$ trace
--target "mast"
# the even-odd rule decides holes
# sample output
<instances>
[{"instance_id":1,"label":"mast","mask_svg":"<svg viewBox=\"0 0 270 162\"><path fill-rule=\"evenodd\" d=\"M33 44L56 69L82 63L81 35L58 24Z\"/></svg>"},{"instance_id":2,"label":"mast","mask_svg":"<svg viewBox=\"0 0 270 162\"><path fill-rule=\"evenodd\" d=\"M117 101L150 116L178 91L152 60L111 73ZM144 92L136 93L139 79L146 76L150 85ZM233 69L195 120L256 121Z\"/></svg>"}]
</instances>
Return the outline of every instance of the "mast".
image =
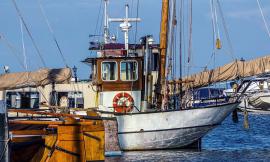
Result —
<instances>
[{"instance_id":1,"label":"mast","mask_svg":"<svg viewBox=\"0 0 270 162\"><path fill-rule=\"evenodd\" d=\"M125 6L125 18L109 18L108 21L111 22L121 22L120 27L123 32L124 32L125 42L125 49L127 52L128 55L129 47L129 30L130 30L132 26L130 22L139 22L142 20L139 18L129 18L129 13L128 15L129 10L129 6L127 3Z\"/></svg>"},{"instance_id":2,"label":"mast","mask_svg":"<svg viewBox=\"0 0 270 162\"><path fill-rule=\"evenodd\" d=\"M162 98L161 94L164 94L164 88L166 77L165 79L166 64L167 46L167 42L168 28L169 10L169 0L162 0L162 14L161 25L160 30L161 28L160 35L160 55L159 68L158 83L157 83L159 87L158 92L159 96L158 97L158 108L161 108ZM162 87L162 91L161 89Z\"/></svg>"},{"instance_id":3,"label":"mast","mask_svg":"<svg viewBox=\"0 0 270 162\"><path fill-rule=\"evenodd\" d=\"M109 43L110 36L109 35L109 21L108 10L108 6L109 0L104 0L104 42L105 44Z\"/></svg>"}]
</instances>

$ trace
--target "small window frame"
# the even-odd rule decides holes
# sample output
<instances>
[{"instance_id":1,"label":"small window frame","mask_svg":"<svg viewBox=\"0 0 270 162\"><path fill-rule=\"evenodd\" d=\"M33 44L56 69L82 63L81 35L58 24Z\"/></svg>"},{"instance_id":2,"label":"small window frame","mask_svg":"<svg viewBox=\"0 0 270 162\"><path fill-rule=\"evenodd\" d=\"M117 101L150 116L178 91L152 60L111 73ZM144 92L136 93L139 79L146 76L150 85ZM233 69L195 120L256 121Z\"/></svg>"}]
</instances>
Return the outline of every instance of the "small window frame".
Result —
<instances>
[{"instance_id":1,"label":"small window frame","mask_svg":"<svg viewBox=\"0 0 270 162\"><path fill-rule=\"evenodd\" d=\"M133 82L138 80L138 67L139 65L137 60L123 60L125 61L120 61L120 73L119 71L120 75L120 80L124 82ZM133 80L122 80L121 75L122 77L121 73L122 74L121 68L122 70L121 66L122 68L122 63L124 62L135 62L137 64L136 69L136 78Z\"/></svg>"},{"instance_id":2,"label":"small window frame","mask_svg":"<svg viewBox=\"0 0 270 162\"><path fill-rule=\"evenodd\" d=\"M101 64L101 76L100 76L102 81L107 82L117 81L119 77L118 76L119 74L118 73L119 69L118 71L118 65L117 61L102 61ZM104 80L103 77L103 63L109 63L107 62L111 63L112 62L116 63L115 76L115 80Z\"/></svg>"}]
</instances>

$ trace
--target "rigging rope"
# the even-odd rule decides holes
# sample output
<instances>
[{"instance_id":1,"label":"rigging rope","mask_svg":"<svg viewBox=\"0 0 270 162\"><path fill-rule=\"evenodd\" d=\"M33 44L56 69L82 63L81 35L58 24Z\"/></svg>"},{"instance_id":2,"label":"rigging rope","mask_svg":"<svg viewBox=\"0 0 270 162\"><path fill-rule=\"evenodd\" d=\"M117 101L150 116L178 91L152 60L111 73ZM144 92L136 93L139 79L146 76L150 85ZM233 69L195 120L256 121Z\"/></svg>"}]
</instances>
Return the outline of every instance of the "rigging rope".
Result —
<instances>
[{"instance_id":1,"label":"rigging rope","mask_svg":"<svg viewBox=\"0 0 270 162\"><path fill-rule=\"evenodd\" d=\"M66 60L62 51L57 40L53 30L49 22L48 17L47 17L44 9L41 3L41 0L38 0L39 6L40 9L43 17L44 18L50 32L56 45L59 52L62 60L66 67L68 67L67 60Z\"/></svg>"},{"instance_id":2,"label":"rigging rope","mask_svg":"<svg viewBox=\"0 0 270 162\"><path fill-rule=\"evenodd\" d=\"M192 7L192 0L190 0L189 5L189 21L188 19L189 23L189 37L188 52L188 64L189 66L187 72L188 74L186 75L189 75L190 69L191 60L192 48L192 19L193 15L191 14L193 14Z\"/></svg>"},{"instance_id":3,"label":"rigging rope","mask_svg":"<svg viewBox=\"0 0 270 162\"><path fill-rule=\"evenodd\" d=\"M98 25L100 21L100 17L101 13L100 15L102 7L102 1L104 0L100 0L99 9L97 20L96 22L94 34L95 36L99 34L97 31L98 31Z\"/></svg>"},{"instance_id":4,"label":"rigging rope","mask_svg":"<svg viewBox=\"0 0 270 162\"><path fill-rule=\"evenodd\" d=\"M24 63L23 62L17 54L16 50L17 52L17 49L13 46L12 45L8 40L7 40L3 34L0 34L1 41L2 39L8 48L18 61L22 68L24 68Z\"/></svg>"},{"instance_id":5,"label":"rigging rope","mask_svg":"<svg viewBox=\"0 0 270 162\"><path fill-rule=\"evenodd\" d=\"M22 21L20 18L20 23L21 35L22 47L22 51L24 59L24 66L27 72L28 68L27 63L26 52L24 38L24 34Z\"/></svg>"},{"instance_id":6,"label":"rigging rope","mask_svg":"<svg viewBox=\"0 0 270 162\"><path fill-rule=\"evenodd\" d=\"M232 59L235 60L236 56L235 58L233 47L232 44L228 30L225 19L221 5L219 1L220 0L217 0L218 7L222 22L225 33L225 36L228 42L229 46L230 54L232 55Z\"/></svg>"},{"instance_id":7,"label":"rigging rope","mask_svg":"<svg viewBox=\"0 0 270 162\"><path fill-rule=\"evenodd\" d=\"M101 10L103 14L103 17L102 15L101 20L99 25L100 25L98 29L98 32L96 33L100 33L97 35L103 35L103 32L101 32L103 28L102 26L104 25L102 23L105 17L104 9L105 11L104 7L104 5Z\"/></svg>"},{"instance_id":8,"label":"rigging rope","mask_svg":"<svg viewBox=\"0 0 270 162\"><path fill-rule=\"evenodd\" d=\"M257 0L257 3L262 17L265 27L267 31L267 33L270 39L270 32L269 27L266 21L266 19L263 12L261 5L260 0Z\"/></svg>"},{"instance_id":9,"label":"rigging rope","mask_svg":"<svg viewBox=\"0 0 270 162\"><path fill-rule=\"evenodd\" d=\"M168 50L168 62L167 79L168 79L170 73L170 79L172 79L174 74L173 73L173 63L174 53L173 49L174 49L175 31L176 12L176 2L177 1L173 0L172 6L170 6L171 10L170 8L172 14L170 14L169 34L170 39L169 40L168 44L169 44L168 48L167 52Z\"/></svg>"},{"instance_id":10,"label":"rigging rope","mask_svg":"<svg viewBox=\"0 0 270 162\"><path fill-rule=\"evenodd\" d=\"M135 24L135 31L134 44L136 44L137 36L137 34L138 30L137 32L138 28L138 21L136 21ZM137 0L136 14L136 19L138 19L139 15L139 10L140 0Z\"/></svg>"},{"instance_id":11,"label":"rigging rope","mask_svg":"<svg viewBox=\"0 0 270 162\"><path fill-rule=\"evenodd\" d=\"M179 68L179 72L180 80L182 80L183 74L183 63L182 59L183 51L183 32L184 34L183 28L184 30L183 25L183 19L184 21L183 15L184 17L183 4L184 6L183 0L180 0L179 15L179 61L180 65ZM183 86L182 82L180 82L179 89L179 93L180 93L179 97L179 101L182 105L182 99L183 93L182 95Z\"/></svg>"},{"instance_id":12,"label":"rigging rope","mask_svg":"<svg viewBox=\"0 0 270 162\"><path fill-rule=\"evenodd\" d=\"M220 41L221 39L220 34L218 21L217 14L217 7L216 7L217 5L214 0L210 0L210 6L211 12L212 22L214 39L214 44L215 44L214 48L214 52L215 54L215 49L221 49L221 41Z\"/></svg>"},{"instance_id":13,"label":"rigging rope","mask_svg":"<svg viewBox=\"0 0 270 162\"><path fill-rule=\"evenodd\" d=\"M22 21L25 28L34 46L34 48L35 48L42 63L45 68L46 66L46 65L41 53L35 41L34 40L34 39L24 19L21 13L15 0L12 0L13 3L15 8L18 15Z\"/></svg>"}]
</instances>

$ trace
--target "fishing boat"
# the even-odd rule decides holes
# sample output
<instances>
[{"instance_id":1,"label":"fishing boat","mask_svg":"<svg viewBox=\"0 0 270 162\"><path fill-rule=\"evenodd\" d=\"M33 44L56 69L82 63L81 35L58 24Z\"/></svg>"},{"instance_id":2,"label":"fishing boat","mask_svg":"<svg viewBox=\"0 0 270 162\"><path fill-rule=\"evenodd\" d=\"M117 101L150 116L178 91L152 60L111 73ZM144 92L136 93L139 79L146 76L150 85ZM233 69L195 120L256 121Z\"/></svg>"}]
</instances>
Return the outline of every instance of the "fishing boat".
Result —
<instances>
[{"instance_id":1,"label":"fishing boat","mask_svg":"<svg viewBox=\"0 0 270 162\"><path fill-rule=\"evenodd\" d=\"M170 81L166 80L166 60L168 35L169 21L169 10L170 0L162 0L162 15L160 39L160 45L154 44L151 36L146 36L141 38L141 44L129 44L128 39L128 31L131 27L130 21L138 21L138 18L128 18L128 5L126 5L126 17L122 19L117 19L109 18L105 10L104 39L105 44L100 43L94 46L91 42L91 50L97 51L97 57L87 58L83 61L91 66L92 85L97 92L98 100L98 107L96 111L103 115L112 115L117 118L119 143L122 150L145 150L164 149L185 148L192 144L197 143L196 148L199 148L199 142L201 138L218 125L239 105L238 99L232 98L226 102L214 102L216 104L199 107L193 107L184 102L178 93L178 102L170 104L172 98L175 98L176 94L171 94L168 89L178 89L179 93L183 87L192 87L198 83L209 84L210 75L197 80L192 76L189 78L184 78L177 80ZM125 34L125 44L114 43L110 42L108 34L108 29L109 21L123 22L120 26ZM106 6L108 1L104 1Z\"/></svg>"},{"instance_id":2,"label":"fishing boat","mask_svg":"<svg viewBox=\"0 0 270 162\"><path fill-rule=\"evenodd\" d=\"M186 94L191 89L206 86L216 82L236 79L245 75L250 76L265 73L270 63L265 61L264 67L257 71L243 71L237 68L245 65L241 62L237 61L217 68L212 70L206 70L202 72L178 79L168 80L168 69L171 69L169 61L166 57L171 53L169 49L171 41L170 38L173 34L173 29L176 24L173 11L169 11L169 6L176 1L162 0L162 14L160 38L160 44L154 44L153 37L149 35L142 37L140 44L131 44L129 41L129 31L132 27L131 23L141 21L139 18L129 18L128 12L129 6L126 4L126 14L125 18L110 18L106 10L109 0L105 0L104 27L104 39L103 43L91 42L89 50L96 52L96 57L92 57L86 58L83 62L90 66L91 80L81 87L88 90L80 94L70 94L65 91L59 92L57 96L57 87L76 87L79 83L69 84L71 85L52 84L49 91L45 93L45 106L53 108L65 108L79 98L83 98L84 103L90 103L77 106L82 104L72 104L79 107L64 113L72 113L76 115L91 110L96 112L103 117L117 117L117 133L121 150L145 150L164 149L185 148L195 143L195 148L200 148L200 139L204 136L211 130L220 124L239 104L240 95L245 92L245 88L240 91L236 91L235 95L228 98L223 102L216 101L216 102L198 107L193 105L192 97ZM125 39L125 43L116 43L115 38L110 36L109 27L109 22L121 22L120 28L124 33ZM5 85L4 89L15 89L20 87L16 86L11 88ZM50 106L56 104L56 107ZM53 100L47 99L51 97ZM59 88L60 91L64 89Z\"/></svg>"}]
</instances>

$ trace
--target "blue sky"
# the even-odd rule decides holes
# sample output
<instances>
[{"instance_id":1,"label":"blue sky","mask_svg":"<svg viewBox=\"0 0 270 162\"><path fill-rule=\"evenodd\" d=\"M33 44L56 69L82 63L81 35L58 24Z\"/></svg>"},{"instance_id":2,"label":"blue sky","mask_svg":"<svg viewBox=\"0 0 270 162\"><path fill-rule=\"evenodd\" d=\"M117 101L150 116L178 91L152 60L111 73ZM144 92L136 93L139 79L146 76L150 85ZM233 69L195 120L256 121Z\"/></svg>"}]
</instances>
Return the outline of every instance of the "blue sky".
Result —
<instances>
[{"instance_id":1,"label":"blue sky","mask_svg":"<svg viewBox=\"0 0 270 162\"><path fill-rule=\"evenodd\" d=\"M77 66L80 78L88 78L88 66L79 62L89 56L88 45L90 40L89 35L95 32L100 5L101 0L40 0L56 36L60 46L70 67ZM245 58L246 60L270 54L270 39L267 34L257 5L256 0L220 0L231 39L235 57L233 58ZM0 40L0 73L2 73L2 67L7 64L13 72L24 71L18 60L22 61L23 57L21 52L22 48L20 27L20 23L14 7L11 0L0 0L0 32L13 47L12 49L16 51L16 57L4 40ZM22 14L43 56L48 67L63 67L64 65L58 52L48 28L39 8L38 0L16 0ZM209 0L193 0L193 42L192 65L200 67L205 66L209 60L212 52L212 33L211 16ZM158 42L159 36L159 32L161 8L161 0L140 0L139 11L139 17L143 20L138 25L138 31L137 38L147 34L152 34ZM132 17L136 15L136 4L138 0L111 0L109 10L111 17L124 17L124 4L129 3ZM43 66L31 42L24 29L27 63L30 69L33 70ZM221 28L221 38L223 45L223 49L216 54L215 62L211 63L210 67L224 64L232 61L232 57L228 52L228 45L226 42L224 33ZM266 0L261 0L262 7L268 23L270 23L270 2ZM117 24L111 26L112 32L118 35L121 42L123 33L118 29ZM132 30L130 42L134 42L134 32ZM193 73L202 69L199 68L193 68Z\"/></svg>"}]
</instances>

